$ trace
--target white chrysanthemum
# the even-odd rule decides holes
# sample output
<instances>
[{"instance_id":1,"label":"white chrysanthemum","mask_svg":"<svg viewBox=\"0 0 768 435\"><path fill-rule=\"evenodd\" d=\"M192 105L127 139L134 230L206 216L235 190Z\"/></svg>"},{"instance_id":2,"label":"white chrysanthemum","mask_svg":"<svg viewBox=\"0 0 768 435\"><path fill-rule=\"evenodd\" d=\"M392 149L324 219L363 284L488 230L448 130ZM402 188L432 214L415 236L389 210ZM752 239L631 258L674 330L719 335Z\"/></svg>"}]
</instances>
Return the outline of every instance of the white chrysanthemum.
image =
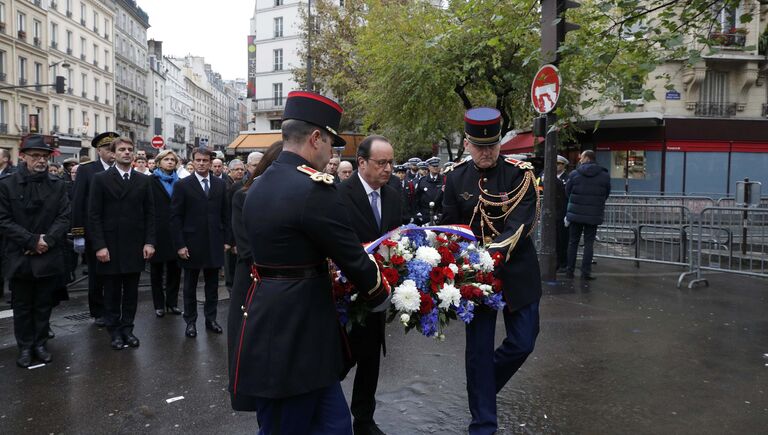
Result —
<instances>
[{"instance_id":1,"label":"white chrysanthemum","mask_svg":"<svg viewBox=\"0 0 768 435\"><path fill-rule=\"evenodd\" d=\"M436 239L437 236L435 232L428 230L425 231L426 235L426 240L428 241L429 245L434 246Z\"/></svg>"},{"instance_id":2,"label":"white chrysanthemum","mask_svg":"<svg viewBox=\"0 0 768 435\"><path fill-rule=\"evenodd\" d=\"M475 251L476 249L476 248L475 244L472 243L467 246L467 251Z\"/></svg>"},{"instance_id":3,"label":"white chrysanthemum","mask_svg":"<svg viewBox=\"0 0 768 435\"><path fill-rule=\"evenodd\" d=\"M421 303L421 297L415 282L412 280L405 280L401 285L395 288L392 298L392 302L397 310L408 313L417 311L420 307Z\"/></svg>"},{"instance_id":4,"label":"white chrysanthemum","mask_svg":"<svg viewBox=\"0 0 768 435\"><path fill-rule=\"evenodd\" d=\"M398 242L398 249L402 250L403 251L409 250L410 246L410 239L406 236L402 236L400 240Z\"/></svg>"},{"instance_id":5,"label":"white chrysanthemum","mask_svg":"<svg viewBox=\"0 0 768 435\"><path fill-rule=\"evenodd\" d=\"M480 262L479 269L485 272L493 272L494 268L494 261L490 254L486 251L479 251L479 260Z\"/></svg>"},{"instance_id":6,"label":"white chrysanthemum","mask_svg":"<svg viewBox=\"0 0 768 435\"><path fill-rule=\"evenodd\" d=\"M456 264L452 263L448 265L448 268L455 274L457 274L459 270L458 266Z\"/></svg>"},{"instance_id":7,"label":"white chrysanthemum","mask_svg":"<svg viewBox=\"0 0 768 435\"><path fill-rule=\"evenodd\" d=\"M393 253L393 248L384 245L380 245L378 249L378 253L381 255L385 262L390 260L391 256Z\"/></svg>"},{"instance_id":8,"label":"white chrysanthemum","mask_svg":"<svg viewBox=\"0 0 768 435\"><path fill-rule=\"evenodd\" d=\"M441 256L437 250L431 247L425 246L420 246L416 251L416 259L423 261L429 264L434 267L438 265L441 259Z\"/></svg>"},{"instance_id":9,"label":"white chrysanthemum","mask_svg":"<svg viewBox=\"0 0 768 435\"><path fill-rule=\"evenodd\" d=\"M485 284L478 284L477 287L481 289L479 290L482 290L484 295L487 296L491 295L493 292L492 286Z\"/></svg>"},{"instance_id":10,"label":"white chrysanthemum","mask_svg":"<svg viewBox=\"0 0 768 435\"><path fill-rule=\"evenodd\" d=\"M449 284L445 284L437 293L438 298L440 301L439 308L444 309L448 309L451 305L458 306L461 298L461 294L459 289L454 286Z\"/></svg>"},{"instance_id":11,"label":"white chrysanthemum","mask_svg":"<svg viewBox=\"0 0 768 435\"><path fill-rule=\"evenodd\" d=\"M400 320L402 324L407 326L410 320L410 315L406 313L404 313L400 316Z\"/></svg>"},{"instance_id":12,"label":"white chrysanthemum","mask_svg":"<svg viewBox=\"0 0 768 435\"><path fill-rule=\"evenodd\" d=\"M400 231L394 231L391 235L389 240L398 241L400 240L402 236Z\"/></svg>"},{"instance_id":13,"label":"white chrysanthemum","mask_svg":"<svg viewBox=\"0 0 768 435\"><path fill-rule=\"evenodd\" d=\"M409 252L406 252L402 254L402 256L407 263L413 259L413 254Z\"/></svg>"}]
</instances>

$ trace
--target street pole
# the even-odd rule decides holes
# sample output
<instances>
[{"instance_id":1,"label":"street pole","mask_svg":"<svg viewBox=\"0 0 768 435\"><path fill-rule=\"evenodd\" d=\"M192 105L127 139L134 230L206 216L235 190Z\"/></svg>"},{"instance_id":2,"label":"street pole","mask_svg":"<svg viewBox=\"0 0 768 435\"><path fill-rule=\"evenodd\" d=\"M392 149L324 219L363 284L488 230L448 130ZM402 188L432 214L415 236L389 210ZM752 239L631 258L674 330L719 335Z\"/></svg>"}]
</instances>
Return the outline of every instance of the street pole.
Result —
<instances>
[{"instance_id":1,"label":"street pole","mask_svg":"<svg viewBox=\"0 0 768 435\"><path fill-rule=\"evenodd\" d=\"M313 91L312 68L311 43L311 36L314 29L312 22L312 0L308 0L308 22L307 45L307 68L306 72L307 76L307 91Z\"/></svg>"}]
</instances>

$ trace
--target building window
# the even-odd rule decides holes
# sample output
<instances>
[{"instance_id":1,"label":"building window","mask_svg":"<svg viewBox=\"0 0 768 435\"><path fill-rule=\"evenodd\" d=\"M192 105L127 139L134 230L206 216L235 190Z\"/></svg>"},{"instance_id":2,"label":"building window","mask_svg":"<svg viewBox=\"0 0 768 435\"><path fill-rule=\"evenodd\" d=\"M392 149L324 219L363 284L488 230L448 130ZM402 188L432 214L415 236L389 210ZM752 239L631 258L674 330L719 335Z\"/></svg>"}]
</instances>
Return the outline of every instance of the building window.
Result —
<instances>
[{"instance_id":1,"label":"building window","mask_svg":"<svg viewBox=\"0 0 768 435\"><path fill-rule=\"evenodd\" d=\"M69 134L73 134L74 132L74 109L70 108L68 110L68 126Z\"/></svg>"},{"instance_id":2,"label":"building window","mask_svg":"<svg viewBox=\"0 0 768 435\"><path fill-rule=\"evenodd\" d=\"M273 96L273 102L274 106L282 106L283 104L283 84L281 83L274 83L272 84Z\"/></svg>"},{"instance_id":3,"label":"building window","mask_svg":"<svg viewBox=\"0 0 768 435\"><path fill-rule=\"evenodd\" d=\"M25 104L20 104L20 124L24 133L28 132L29 120L29 106Z\"/></svg>"},{"instance_id":4,"label":"building window","mask_svg":"<svg viewBox=\"0 0 768 435\"><path fill-rule=\"evenodd\" d=\"M42 64L35 62L34 67L35 83L33 84L37 85L40 85L42 80Z\"/></svg>"},{"instance_id":5,"label":"building window","mask_svg":"<svg viewBox=\"0 0 768 435\"><path fill-rule=\"evenodd\" d=\"M26 72L27 66L26 68L27 59L23 57L19 57L19 75L20 85L25 85L27 76Z\"/></svg>"},{"instance_id":6,"label":"building window","mask_svg":"<svg viewBox=\"0 0 768 435\"><path fill-rule=\"evenodd\" d=\"M6 18L5 3L0 3L0 23L6 24Z\"/></svg>"},{"instance_id":7,"label":"building window","mask_svg":"<svg viewBox=\"0 0 768 435\"><path fill-rule=\"evenodd\" d=\"M68 30L66 32L66 44L67 54L72 54L72 44L73 36L72 31Z\"/></svg>"},{"instance_id":8,"label":"building window","mask_svg":"<svg viewBox=\"0 0 768 435\"><path fill-rule=\"evenodd\" d=\"M25 32L26 30L26 18L25 14L21 13L17 13L17 30L20 32Z\"/></svg>"},{"instance_id":9,"label":"building window","mask_svg":"<svg viewBox=\"0 0 768 435\"><path fill-rule=\"evenodd\" d=\"M274 6L279 6L283 5L283 0L274 0Z\"/></svg>"},{"instance_id":10,"label":"building window","mask_svg":"<svg viewBox=\"0 0 768 435\"><path fill-rule=\"evenodd\" d=\"M82 111L81 114L81 120L82 120L81 124L83 128L83 134L86 134L87 130L87 127L89 123L88 116L88 112L86 111Z\"/></svg>"},{"instance_id":11,"label":"building window","mask_svg":"<svg viewBox=\"0 0 768 435\"><path fill-rule=\"evenodd\" d=\"M66 13L68 17L71 17L72 13L72 0L66 0Z\"/></svg>"},{"instance_id":12,"label":"building window","mask_svg":"<svg viewBox=\"0 0 768 435\"><path fill-rule=\"evenodd\" d=\"M81 74L81 84L82 90L81 88L82 94L83 97L85 98L87 95L87 74Z\"/></svg>"},{"instance_id":13,"label":"building window","mask_svg":"<svg viewBox=\"0 0 768 435\"><path fill-rule=\"evenodd\" d=\"M273 51L273 67L274 71L282 71L283 69L283 49L276 49L274 50Z\"/></svg>"},{"instance_id":14,"label":"building window","mask_svg":"<svg viewBox=\"0 0 768 435\"><path fill-rule=\"evenodd\" d=\"M40 41L41 35L41 22L36 20L33 20L33 37Z\"/></svg>"},{"instance_id":15,"label":"building window","mask_svg":"<svg viewBox=\"0 0 768 435\"><path fill-rule=\"evenodd\" d=\"M0 100L0 124L2 124L5 126L5 130L7 133L7 101L3 100Z\"/></svg>"},{"instance_id":16,"label":"building window","mask_svg":"<svg viewBox=\"0 0 768 435\"><path fill-rule=\"evenodd\" d=\"M100 117L98 114L94 114L94 136L98 134L101 130L100 129Z\"/></svg>"},{"instance_id":17,"label":"building window","mask_svg":"<svg viewBox=\"0 0 768 435\"><path fill-rule=\"evenodd\" d=\"M644 81L638 76L636 75L631 78L631 81L625 84L622 89L622 94L621 98L623 102L634 103L638 103L642 102L643 98L643 89Z\"/></svg>"},{"instance_id":18,"label":"building window","mask_svg":"<svg viewBox=\"0 0 768 435\"><path fill-rule=\"evenodd\" d=\"M618 179L646 179L646 158L644 150L630 150L628 151L611 151L611 178Z\"/></svg>"},{"instance_id":19,"label":"building window","mask_svg":"<svg viewBox=\"0 0 768 435\"><path fill-rule=\"evenodd\" d=\"M97 101L99 98L99 94L100 82L98 78L94 78L94 96Z\"/></svg>"},{"instance_id":20,"label":"building window","mask_svg":"<svg viewBox=\"0 0 768 435\"><path fill-rule=\"evenodd\" d=\"M85 60L86 54L86 39L82 37L81 38L81 50L80 48L81 58L83 60Z\"/></svg>"},{"instance_id":21,"label":"building window","mask_svg":"<svg viewBox=\"0 0 768 435\"><path fill-rule=\"evenodd\" d=\"M94 32L97 32L98 34L98 27L100 19L98 12L97 13L94 9L93 14L93 26Z\"/></svg>"},{"instance_id":22,"label":"building window","mask_svg":"<svg viewBox=\"0 0 768 435\"><path fill-rule=\"evenodd\" d=\"M0 51L0 81L4 81L7 79L6 74L6 52L4 51Z\"/></svg>"},{"instance_id":23,"label":"building window","mask_svg":"<svg viewBox=\"0 0 768 435\"><path fill-rule=\"evenodd\" d=\"M93 59L94 65L98 65L99 52L99 48L95 43L93 46Z\"/></svg>"},{"instance_id":24,"label":"building window","mask_svg":"<svg viewBox=\"0 0 768 435\"><path fill-rule=\"evenodd\" d=\"M111 122L111 118L108 116L106 117L105 118L105 131L110 130L112 130Z\"/></svg>"},{"instance_id":25,"label":"building window","mask_svg":"<svg viewBox=\"0 0 768 435\"><path fill-rule=\"evenodd\" d=\"M53 105L52 108L52 120L54 128L54 130L58 130L59 126L59 111L60 109L58 105Z\"/></svg>"},{"instance_id":26,"label":"building window","mask_svg":"<svg viewBox=\"0 0 768 435\"><path fill-rule=\"evenodd\" d=\"M81 18L81 24L85 25L84 24L86 19L87 13L86 4L82 2L81 2L80 6L81 12L80 16Z\"/></svg>"},{"instance_id":27,"label":"building window","mask_svg":"<svg viewBox=\"0 0 768 435\"><path fill-rule=\"evenodd\" d=\"M52 49L57 47L58 33L58 27L57 23L51 22L51 31L50 29L51 36L50 34L51 45Z\"/></svg>"},{"instance_id":28,"label":"building window","mask_svg":"<svg viewBox=\"0 0 768 435\"><path fill-rule=\"evenodd\" d=\"M280 130L281 128L281 120L277 119L275 120L270 120L270 130Z\"/></svg>"},{"instance_id":29,"label":"building window","mask_svg":"<svg viewBox=\"0 0 768 435\"><path fill-rule=\"evenodd\" d=\"M274 23L273 27L274 31L274 37L282 37L283 35L283 17L275 17L274 19Z\"/></svg>"}]
</instances>

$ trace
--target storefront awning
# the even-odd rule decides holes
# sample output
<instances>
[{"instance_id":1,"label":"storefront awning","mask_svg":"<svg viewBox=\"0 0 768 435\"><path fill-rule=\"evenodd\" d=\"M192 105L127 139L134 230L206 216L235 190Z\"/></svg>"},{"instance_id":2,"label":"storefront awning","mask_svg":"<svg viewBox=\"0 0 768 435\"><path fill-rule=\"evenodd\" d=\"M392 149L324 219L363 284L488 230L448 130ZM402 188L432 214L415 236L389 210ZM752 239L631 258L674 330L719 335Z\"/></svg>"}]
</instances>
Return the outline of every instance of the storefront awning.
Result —
<instances>
[{"instance_id":1,"label":"storefront awning","mask_svg":"<svg viewBox=\"0 0 768 435\"><path fill-rule=\"evenodd\" d=\"M543 138L535 137L532 132L524 132L518 134L511 139L501 144L500 152L505 154L514 153L533 153L535 145L543 141Z\"/></svg>"},{"instance_id":2,"label":"storefront awning","mask_svg":"<svg viewBox=\"0 0 768 435\"><path fill-rule=\"evenodd\" d=\"M231 150L237 152L244 152L259 151L267 149L271 144L281 139L282 137L281 133L255 133L251 134L240 134L232 143L228 145L227 150Z\"/></svg>"}]
</instances>

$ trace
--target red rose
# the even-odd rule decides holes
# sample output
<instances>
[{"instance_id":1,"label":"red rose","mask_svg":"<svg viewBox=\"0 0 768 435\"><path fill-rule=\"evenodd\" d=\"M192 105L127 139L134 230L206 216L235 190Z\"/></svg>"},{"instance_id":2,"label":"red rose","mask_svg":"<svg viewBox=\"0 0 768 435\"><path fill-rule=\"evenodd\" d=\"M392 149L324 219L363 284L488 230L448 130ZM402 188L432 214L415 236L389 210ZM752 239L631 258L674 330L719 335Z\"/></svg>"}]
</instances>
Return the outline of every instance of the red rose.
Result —
<instances>
[{"instance_id":1,"label":"red rose","mask_svg":"<svg viewBox=\"0 0 768 435\"><path fill-rule=\"evenodd\" d=\"M398 245L398 243L392 240L388 239L382 242L382 245L389 247L394 247Z\"/></svg>"},{"instance_id":2,"label":"red rose","mask_svg":"<svg viewBox=\"0 0 768 435\"><path fill-rule=\"evenodd\" d=\"M434 301L430 295L426 293L421 293L421 299L420 314L425 315L430 313L434 307Z\"/></svg>"},{"instance_id":3,"label":"red rose","mask_svg":"<svg viewBox=\"0 0 768 435\"><path fill-rule=\"evenodd\" d=\"M454 280L455 276L454 272L448 267L444 267L446 268L443 268L443 273L447 279Z\"/></svg>"},{"instance_id":4,"label":"red rose","mask_svg":"<svg viewBox=\"0 0 768 435\"><path fill-rule=\"evenodd\" d=\"M481 289L473 285L466 284L468 285L464 285L460 288L460 292L463 298L470 300L482 297L483 293Z\"/></svg>"},{"instance_id":5,"label":"red rose","mask_svg":"<svg viewBox=\"0 0 768 435\"><path fill-rule=\"evenodd\" d=\"M379 263L383 263L384 259L382 255L381 255L377 252L373 254L375 260Z\"/></svg>"},{"instance_id":6,"label":"red rose","mask_svg":"<svg viewBox=\"0 0 768 435\"><path fill-rule=\"evenodd\" d=\"M454 253L458 253L459 251L459 244L455 242L451 242L448 246L449 250Z\"/></svg>"},{"instance_id":7,"label":"red rose","mask_svg":"<svg viewBox=\"0 0 768 435\"><path fill-rule=\"evenodd\" d=\"M390 258L391 263L396 266L397 266L401 265L405 263L405 261L403 257L399 255L392 255Z\"/></svg>"},{"instance_id":8,"label":"red rose","mask_svg":"<svg viewBox=\"0 0 768 435\"><path fill-rule=\"evenodd\" d=\"M390 285L397 285L397 284L399 280L399 273L393 268L384 268L382 272L383 275L387 281Z\"/></svg>"},{"instance_id":9,"label":"red rose","mask_svg":"<svg viewBox=\"0 0 768 435\"><path fill-rule=\"evenodd\" d=\"M503 261L504 260L504 256L502 253L497 251L492 254L491 255L494 261L494 267L498 267Z\"/></svg>"},{"instance_id":10,"label":"red rose","mask_svg":"<svg viewBox=\"0 0 768 435\"><path fill-rule=\"evenodd\" d=\"M440 262L444 265L455 263L455 259L450 249L444 246L441 246L437 248L438 253L442 256Z\"/></svg>"},{"instance_id":11,"label":"red rose","mask_svg":"<svg viewBox=\"0 0 768 435\"><path fill-rule=\"evenodd\" d=\"M502 281L499 279L494 279L492 285L494 292L497 293L501 292L503 285Z\"/></svg>"}]
</instances>

